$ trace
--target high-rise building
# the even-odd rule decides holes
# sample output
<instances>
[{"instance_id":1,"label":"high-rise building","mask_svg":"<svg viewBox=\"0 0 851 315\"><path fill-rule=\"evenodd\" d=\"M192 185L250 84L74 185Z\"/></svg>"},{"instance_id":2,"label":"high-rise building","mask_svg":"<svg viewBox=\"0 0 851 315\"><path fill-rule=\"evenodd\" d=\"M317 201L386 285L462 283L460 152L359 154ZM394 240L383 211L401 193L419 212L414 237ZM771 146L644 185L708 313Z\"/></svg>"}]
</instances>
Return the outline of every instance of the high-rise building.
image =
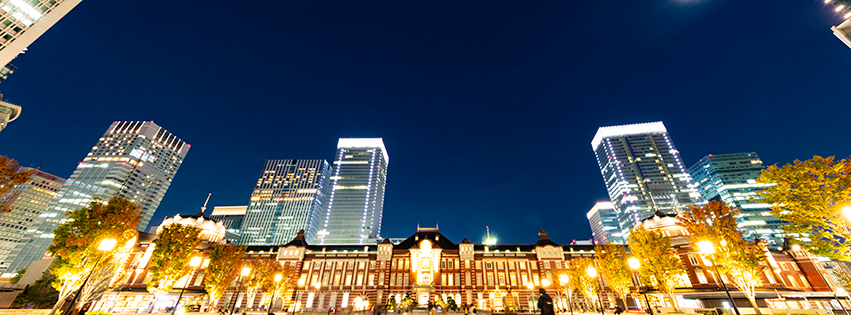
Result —
<instances>
[{"instance_id":1,"label":"high-rise building","mask_svg":"<svg viewBox=\"0 0 851 315\"><path fill-rule=\"evenodd\" d=\"M756 182L764 166L757 154L753 152L731 154L707 155L688 169L697 186L699 192L705 200L719 200L741 209L741 214L737 221L740 228L744 228L747 237L757 237L771 244L783 245L784 232L778 228L786 223L770 214L770 205L759 201L758 191L766 186ZM754 197L758 200L750 200Z\"/></svg>"},{"instance_id":2,"label":"high-rise building","mask_svg":"<svg viewBox=\"0 0 851 315\"><path fill-rule=\"evenodd\" d=\"M9 64L17 55L25 51L27 47L82 1L79 0L0 0L0 13L3 19L0 25L0 65L5 65L0 71L0 82L5 78L16 68Z\"/></svg>"},{"instance_id":3,"label":"high-rise building","mask_svg":"<svg viewBox=\"0 0 851 315\"><path fill-rule=\"evenodd\" d=\"M22 109L19 106L11 104L7 102L2 102L2 94L0 94L0 132L4 129L8 123L18 118Z\"/></svg>"},{"instance_id":4,"label":"high-rise building","mask_svg":"<svg viewBox=\"0 0 851 315\"><path fill-rule=\"evenodd\" d=\"M830 4L837 13L846 20L838 26L833 26L831 29L836 37L838 38L850 48L851 48L851 37L848 35L851 34L851 0L825 0L825 3Z\"/></svg>"},{"instance_id":5,"label":"high-rise building","mask_svg":"<svg viewBox=\"0 0 851 315\"><path fill-rule=\"evenodd\" d=\"M115 121L108 129L78 166L45 210L31 226L7 259L10 273L26 267L32 262L41 258L52 242L54 229L65 221L65 212L84 207L95 197L107 200L115 196L120 196L128 199L141 207L141 220L136 229L144 230L147 226L189 150L190 146L153 122L133 121Z\"/></svg>"},{"instance_id":6,"label":"high-rise building","mask_svg":"<svg viewBox=\"0 0 851 315\"><path fill-rule=\"evenodd\" d=\"M319 229L315 244L367 244L372 239L376 239L380 233L383 209L387 168L389 157L382 138L341 138L338 142L327 202L326 211L317 217Z\"/></svg>"},{"instance_id":7,"label":"high-rise building","mask_svg":"<svg viewBox=\"0 0 851 315\"><path fill-rule=\"evenodd\" d=\"M0 203L7 202L10 198L14 198L11 202L12 208L10 212L0 214L0 234L0 261L4 261L26 232L30 226L46 208L50 202L60 189L66 180L39 170L35 170L26 183L16 187L5 196L0 197ZM0 273L3 273L7 266L0 264Z\"/></svg>"},{"instance_id":8,"label":"high-rise building","mask_svg":"<svg viewBox=\"0 0 851 315\"><path fill-rule=\"evenodd\" d=\"M237 243L241 245L281 245L285 244L294 238L299 230L305 230L308 235L315 236L318 230L316 215L324 212L327 190L331 168L326 160L267 160L262 173L253 192L242 224L240 238Z\"/></svg>"},{"instance_id":9,"label":"high-rise building","mask_svg":"<svg viewBox=\"0 0 851 315\"><path fill-rule=\"evenodd\" d=\"M614 205L610 202L597 202L586 215L589 222L594 240L598 244L605 244L609 243L620 244L625 244L622 230L620 227L617 213L615 210Z\"/></svg>"},{"instance_id":10,"label":"high-rise building","mask_svg":"<svg viewBox=\"0 0 851 315\"><path fill-rule=\"evenodd\" d=\"M679 153L670 138L662 121L636 124L604 127L599 128L591 143L593 149L611 200L616 210L624 239L628 236L630 230L642 220L652 216L657 210L667 214L674 214L687 208L687 206L701 202L701 196L694 187L691 177L683 164Z\"/></svg>"},{"instance_id":11,"label":"high-rise building","mask_svg":"<svg viewBox=\"0 0 851 315\"><path fill-rule=\"evenodd\" d=\"M226 229L226 233L224 237L225 241L232 243L238 242L241 232L242 223L246 213L248 206L218 206L213 208L210 218L218 222L221 222Z\"/></svg>"}]
</instances>

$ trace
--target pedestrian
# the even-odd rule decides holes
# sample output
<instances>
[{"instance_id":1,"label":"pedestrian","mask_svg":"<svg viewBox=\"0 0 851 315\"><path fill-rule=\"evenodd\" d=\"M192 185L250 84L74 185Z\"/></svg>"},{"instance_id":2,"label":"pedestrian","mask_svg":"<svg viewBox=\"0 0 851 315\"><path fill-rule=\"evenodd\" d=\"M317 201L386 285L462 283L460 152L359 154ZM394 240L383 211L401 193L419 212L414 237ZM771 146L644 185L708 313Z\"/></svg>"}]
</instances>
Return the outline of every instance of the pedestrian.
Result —
<instances>
[{"instance_id":1,"label":"pedestrian","mask_svg":"<svg viewBox=\"0 0 851 315\"><path fill-rule=\"evenodd\" d=\"M539 292L541 295L538 300L537 306L541 311L541 315L555 315L554 310L553 301L551 297L547 294L545 288L539 288Z\"/></svg>"}]
</instances>

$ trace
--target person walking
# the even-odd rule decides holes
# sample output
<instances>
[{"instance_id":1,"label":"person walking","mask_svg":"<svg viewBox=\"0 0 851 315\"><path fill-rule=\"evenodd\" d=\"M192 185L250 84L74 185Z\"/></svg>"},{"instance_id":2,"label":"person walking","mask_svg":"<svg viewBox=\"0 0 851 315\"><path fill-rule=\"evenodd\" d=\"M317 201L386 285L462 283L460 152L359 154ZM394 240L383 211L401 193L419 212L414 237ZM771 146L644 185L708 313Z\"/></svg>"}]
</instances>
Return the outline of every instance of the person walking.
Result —
<instances>
[{"instance_id":1,"label":"person walking","mask_svg":"<svg viewBox=\"0 0 851 315\"><path fill-rule=\"evenodd\" d=\"M541 295L538 300L537 305L541 312L540 315L555 315L554 311L554 307L552 298L547 294L545 288L539 288L539 292Z\"/></svg>"}]
</instances>

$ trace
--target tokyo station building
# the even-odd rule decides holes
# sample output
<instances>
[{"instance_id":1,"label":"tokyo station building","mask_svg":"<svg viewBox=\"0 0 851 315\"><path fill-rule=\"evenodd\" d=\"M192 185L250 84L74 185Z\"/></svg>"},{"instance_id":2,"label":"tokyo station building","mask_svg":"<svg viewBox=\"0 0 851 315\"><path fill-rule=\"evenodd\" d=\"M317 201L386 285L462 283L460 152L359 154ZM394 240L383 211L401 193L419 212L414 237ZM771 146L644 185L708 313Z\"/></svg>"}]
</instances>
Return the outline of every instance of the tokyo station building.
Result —
<instances>
[{"instance_id":1,"label":"tokyo station building","mask_svg":"<svg viewBox=\"0 0 851 315\"><path fill-rule=\"evenodd\" d=\"M292 267L294 287L283 295L275 297L274 310L326 311L332 307L342 310L367 302L372 306L386 305L392 296L398 301L409 294L419 306L440 296L445 302L451 296L458 305L471 304L482 310L507 311L521 311L535 308L539 288L546 288L560 309L592 310L590 301L577 294L571 299L555 292L555 271L567 267L572 259L580 257L594 257L594 245L561 245L548 238L545 231L539 230L536 243L520 245L491 245L475 244L466 239L457 244L441 234L437 228L418 228L413 235L395 244L388 240L372 245L310 245L301 231L294 239L283 246L249 246L246 251L247 258L270 258ZM181 289L188 283L179 305L197 305L201 310L215 308L242 310L266 310L272 299L271 293L258 293L252 301L248 301L238 278L215 305L209 305L203 283L207 261L174 286L173 292L155 297L144 289L149 279L146 253L152 251L153 234L140 233L140 239L126 263L126 270L134 270L121 280L90 309L125 313L158 312L174 306ZM766 254L762 285L757 288L757 303L764 308L812 309L841 309L831 290L838 287L825 270L830 264L804 252L772 247ZM691 249L674 217L659 214L640 223L647 228L658 230L672 237L672 242L686 268L676 295L681 308L705 308L726 307L729 302L710 264ZM205 241L197 250L203 258L224 236L224 227L200 214L185 218L165 219L170 223L190 224L202 227ZM643 309L646 305L636 280L626 303L630 309ZM739 308L750 308L747 298L725 280ZM653 307L669 307L660 292L649 290L648 297ZM618 302L613 292L606 288L600 293L606 308L617 306Z\"/></svg>"}]
</instances>

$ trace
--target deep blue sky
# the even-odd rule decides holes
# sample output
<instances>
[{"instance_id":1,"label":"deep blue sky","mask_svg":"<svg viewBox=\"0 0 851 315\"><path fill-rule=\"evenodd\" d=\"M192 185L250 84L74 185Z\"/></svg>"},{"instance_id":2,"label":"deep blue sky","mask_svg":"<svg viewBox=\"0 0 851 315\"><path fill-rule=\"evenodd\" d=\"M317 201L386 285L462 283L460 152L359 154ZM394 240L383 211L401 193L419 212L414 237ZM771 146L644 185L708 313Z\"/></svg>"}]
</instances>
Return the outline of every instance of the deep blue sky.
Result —
<instances>
[{"instance_id":1,"label":"deep blue sky","mask_svg":"<svg viewBox=\"0 0 851 315\"><path fill-rule=\"evenodd\" d=\"M489 1L275 1L249 4L238 1L96 1L86 0L13 61L19 68L0 88L6 100L23 106L23 115L0 134L0 153L54 174L68 176L113 120L153 120L193 146L151 223L159 224L165 215L196 213L210 191L210 206L246 204L266 158L333 158L338 137L384 137L390 158L382 234L407 238L418 225L439 226L446 236L459 243L465 234L478 243L487 224L503 243L534 243L538 227L547 229L552 240L563 243L591 237L585 214L594 202L608 197L589 143L599 126L662 120L689 167L705 154L756 151L768 165L821 155L851 155L848 138L850 50L831 34L830 27L841 19L819 0Z\"/></svg>"}]
</instances>

